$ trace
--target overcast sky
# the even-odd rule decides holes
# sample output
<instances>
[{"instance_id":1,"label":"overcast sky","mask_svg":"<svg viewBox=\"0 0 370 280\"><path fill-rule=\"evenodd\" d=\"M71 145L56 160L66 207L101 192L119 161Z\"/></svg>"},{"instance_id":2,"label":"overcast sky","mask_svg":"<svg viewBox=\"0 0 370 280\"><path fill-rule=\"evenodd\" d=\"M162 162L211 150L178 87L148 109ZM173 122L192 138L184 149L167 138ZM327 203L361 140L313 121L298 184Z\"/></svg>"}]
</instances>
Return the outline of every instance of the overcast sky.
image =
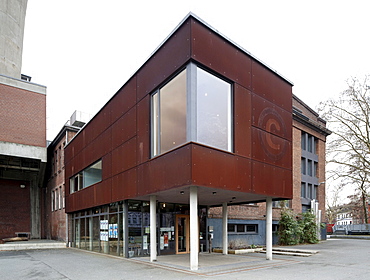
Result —
<instances>
[{"instance_id":1,"label":"overcast sky","mask_svg":"<svg viewBox=\"0 0 370 280\"><path fill-rule=\"evenodd\" d=\"M370 73L370 26L369 21L370 1L324 1L246 1L192 0L176 1L76 0L28 0L24 40L22 73L32 77L32 82L47 86L47 139L52 140L75 110L95 114L146 60L150 55L175 28L189 12L192 12L230 39L294 83L293 93L314 109L322 101L345 89L347 78L360 77Z\"/></svg>"}]
</instances>

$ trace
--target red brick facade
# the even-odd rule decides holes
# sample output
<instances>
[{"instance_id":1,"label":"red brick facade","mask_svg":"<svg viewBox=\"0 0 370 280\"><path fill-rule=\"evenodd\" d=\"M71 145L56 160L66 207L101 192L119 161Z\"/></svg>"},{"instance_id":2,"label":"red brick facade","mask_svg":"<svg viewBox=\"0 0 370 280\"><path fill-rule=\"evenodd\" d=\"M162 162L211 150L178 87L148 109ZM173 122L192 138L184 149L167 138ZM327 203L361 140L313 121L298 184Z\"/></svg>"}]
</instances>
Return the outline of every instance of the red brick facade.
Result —
<instances>
[{"instance_id":1,"label":"red brick facade","mask_svg":"<svg viewBox=\"0 0 370 280\"><path fill-rule=\"evenodd\" d=\"M1 191L0 200L0 239L10 237L14 237L16 232L30 232L31 221L30 208L30 187L28 183L24 181L12 180L8 180L0 179L0 187ZM21 185L26 186L21 189Z\"/></svg>"},{"instance_id":2,"label":"red brick facade","mask_svg":"<svg viewBox=\"0 0 370 280\"><path fill-rule=\"evenodd\" d=\"M0 110L1 114L0 123L0 141L36 146L42 147L46 146L46 94L37 93L6 85L0 83L0 91L1 95L0 102Z\"/></svg>"},{"instance_id":3,"label":"red brick facade","mask_svg":"<svg viewBox=\"0 0 370 280\"><path fill-rule=\"evenodd\" d=\"M65 212L65 177L64 154L64 149L66 145L73 137L77 132L78 129L74 128L69 128L65 126L48 148L48 168L46 174L47 185L43 194L44 212L43 237L49 239L67 241L67 215Z\"/></svg>"}]
</instances>

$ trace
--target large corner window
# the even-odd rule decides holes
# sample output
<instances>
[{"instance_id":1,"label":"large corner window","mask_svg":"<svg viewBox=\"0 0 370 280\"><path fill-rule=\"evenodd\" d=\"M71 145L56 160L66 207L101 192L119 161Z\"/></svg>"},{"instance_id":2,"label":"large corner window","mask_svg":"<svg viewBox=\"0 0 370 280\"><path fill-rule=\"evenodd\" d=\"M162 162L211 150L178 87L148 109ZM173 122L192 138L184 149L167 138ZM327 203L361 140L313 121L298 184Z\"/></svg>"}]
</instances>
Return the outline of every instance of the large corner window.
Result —
<instances>
[{"instance_id":1,"label":"large corner window","mask_svg":"<svg viewBox=\"0 0 370 280\"><path fill-rule=\"evenodd\" d=\"M70 178L70 193L72 193L92 185L101 181L102 179L102 162L100 159L99 161L93 164L86 168L82 171Z\"/></svg>"},{"instance_id":2,"label":"large corner window","mask_svg":"<svg viewBox=\"0 0 370 280\"><path fill-rule=\"evenodd\" d=\"M200 68L193 64L189 64L187 67L152 95L152 157L168 151L190 141L198 142L211 147L232 152L232 119L231 84Z\"/></svg>"}]
</instances>

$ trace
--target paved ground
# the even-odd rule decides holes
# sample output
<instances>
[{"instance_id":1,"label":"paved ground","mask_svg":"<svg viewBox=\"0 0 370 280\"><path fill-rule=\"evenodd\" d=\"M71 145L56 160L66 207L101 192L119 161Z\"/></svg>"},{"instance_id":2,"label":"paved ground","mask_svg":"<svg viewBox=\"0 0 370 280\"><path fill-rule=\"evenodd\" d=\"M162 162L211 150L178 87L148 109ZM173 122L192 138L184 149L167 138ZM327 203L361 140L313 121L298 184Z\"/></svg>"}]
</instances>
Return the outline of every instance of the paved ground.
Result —
<instances>
[{"instance_id":1,"label":"paved ground","mask_svg":"<svg viewBox=\"0 0 370 280\"><path fill-rule=\"evenodd\" d=\"M0 251L0 279L86 279L90 280L97 279L197 279L201 278L236 279L288 279L370 279L370 240L336 239L331 239L319 244L312 245L294 246L301 249L320 250L318 254L308 257L274 256L273 261L266 261L264 254L231 255L225 256L218 254L200 254L199 259L200 265L199 270L195 272L188 269L189 255L159 256L157 263L150 263L147 258L124 259L73 249L59 249L16 251Z\"/></svg>"}]
</instances>

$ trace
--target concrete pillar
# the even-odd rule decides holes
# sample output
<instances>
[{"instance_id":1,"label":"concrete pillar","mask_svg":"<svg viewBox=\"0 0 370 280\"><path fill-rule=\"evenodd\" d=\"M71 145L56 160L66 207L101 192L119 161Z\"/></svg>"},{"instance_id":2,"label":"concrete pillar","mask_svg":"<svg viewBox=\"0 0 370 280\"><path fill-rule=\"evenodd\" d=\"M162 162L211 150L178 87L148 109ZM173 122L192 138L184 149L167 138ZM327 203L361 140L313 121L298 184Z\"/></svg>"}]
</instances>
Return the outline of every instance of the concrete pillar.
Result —
<instances>
[{"instance_id":1,"label":"concrete pillar","mask_svg":"<svg viewBox=\"0 0 370 280\"><path fill-rule=\"evenodd\" d=\"M153 262L157 260L157 241L156 243L157 238L156 233L157 233L156 224L157 224L156 219L156 197L155 195L151 195L150 198L150 261Z\"/></svg>"},{"instance_id":2,"label":"concrete pillar","mask_svg":"<svg viewBox=\"0 0 370 280\"><path fill-rule=\"evenodd\" d=\"M270 197L266 199L266 259L268 260L272 260L272 197L271 199Z\"/></svg>"},{"instance_id":3,"label":"concrete pillar","mask_svg":"<svg viewBox=\"0 0 370 280\"><path fill-rule=\"evenodd\" d=\"M30 181L30 193L31 215L31 238L38 239L42 238L41 237L41 208L40 201L41 191L37 183L37 180L36 175L33 175L31 180Z\"/></svg>"},{"instance_id":4,"label":"concrete pillar","mask_svg":"<svg viewBox=\"0 0 370 280\"><path fill-rule=\"evenodd\" d=\"M199 248L199 244L198 213L198 198L197 187L195 186L191 186L190 189L190 199L189 197L190 203L189 201L190 207L190 269L193 270L198 270L198 260Z\"/></svg>"},{"instance_id":5,"label":"concrete pillar","mask_svg":"<svg viewBox=\"0 0 370 280\"><path fill-rule=\"evenodd\" d=\"M93 236L93 217L88 217L90 218L87 218L89 222L89 250L92 251L93 249L93 241L94 243Z\"/></svg>"},{"instance_id":6,"label":"concrete pillar","mask_svg":"<svg viewBox=\"0 0 370 280\"><path fill-rule=\"evenodd\" d=\"M122 206L123 206L122 224L123 232L123 244L122 248L123 252L123 256L127 258L128 256L128 242L129 244L128 235L128 202L126 201L125 200Z\"/></svg>"},{"instance_id":7,"label":"concrete pillar","mask_svg":"<svg viewBox=\"0 0 370 280\"><path fill-rule=\"evenodd\" d=\"M222 238L223 250L223 254L226 255L228 254L228 227L227 229L228 221L228 213L227 202L224 202L222 208Z\"/></svg>"}]
</instances>

